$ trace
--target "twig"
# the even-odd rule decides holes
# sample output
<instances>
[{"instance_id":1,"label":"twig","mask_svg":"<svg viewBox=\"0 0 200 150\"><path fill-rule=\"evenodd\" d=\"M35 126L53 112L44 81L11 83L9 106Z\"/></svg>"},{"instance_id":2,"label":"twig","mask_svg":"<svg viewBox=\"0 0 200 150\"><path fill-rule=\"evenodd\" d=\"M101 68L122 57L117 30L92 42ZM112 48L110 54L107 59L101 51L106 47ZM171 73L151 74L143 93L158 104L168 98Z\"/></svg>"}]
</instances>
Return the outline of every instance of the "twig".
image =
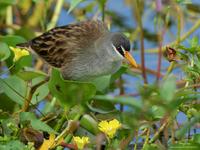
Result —
<instances>
[{"instance_id":1,"label":"twig","mask_svg":"<svg viewBox=\"0 0 200 150\"><path fill-rule=\"evenodd\" d=\"M65 0L58 0L55 7L55 10L50 22L47 27L47 30L51 29L55 27L60 14L64 1Z\"/></svg>"},{"instance_id":2,"label":"twig","mask_svg":"<svg viewBox=\"0 0 200 150\"><path fill-rule=\"evenodd\" d=\"M124 95L124 91L123 82L122 76L120 76L119 81L119 85L120 95ZM120 111L123 112L123 104L120 104Z\"/></svg>"},{"instance_id":3,"label":"twig","mask_svg":"<svg viewBox=\"0 0 200 150\"><path fill-rule=\"evenodd\" d=\"M143 148L141 149L145 150L147 145L149 144L150 130L148 127L146 134L145 141L143 145Z\"/></svg>"},{"instance_id":4,"label":"twig","mask_svg":"<svg viewBox=\"0 0 200 150\"><path fill-rule=\"evenodd\" d=\"M73 133L78 127L77 120L79 120L81 116L81 114L76 114L76 116L75 116L73 121L69 122L67 127L57 136L54 142L51 146L50 148L54 148L60 140L66 137L67 139L67 141L65 140L66 143L70 143L69 142L68 140L70 139L68 137L72 135L68 133Z\"/></svg>"},{"instance_id":5,"label":"twig","mask_svg":"<svg viewBox=\"0 0 200 150\"><path fill-rule=\"evenodd\" d=\"M162 40L165 30L165 26L164 29L160 32L162 33L158 34L159 44L158 59L157 72L157 82L159 82L161 70L162 56Z\"/></svg>"},{"instance_id":6,"label":"twig","mask_svg":"<svg viewBox=\"0 0 200 150\"><path fill-rule=\"evenodd\" d=\"M140 11L141 6L140 5L140 1L138 0L134 1L133 0L133 4L135 9L135 16L138 23L138 24L140 31L140 40L141 52L140 50L141 54L141 60L142 74L145 85L146 84L148 83L146 74L145 65L145 59L144 44L144 39L143 26L141 17L140 13L141 9Z\"/></svg>"},{"instance_id":7,"label":"twig","mask_svg":"<svg viewBox=\"0 0 200 150\"><path fill-rule=\"evenodd\" d=\"M37 89L39 87L45 83L48 82L49 78L48 76L46 79L40 82L32 87L31 88L31 89L28 96L27 100L26 100L22 109L22 112L26 112L28 110L29 106L29 104L30 104L34 93Z\"/></svg>"},{"instance_id":8,"label":"twig","mask_svg":"<svg viewBox=\"0 0 200 150\"><path fill-rule=\"evenodd\" d=\"M158 138L160 134L165 128L169 123L169 119L170 121L169 117L162 125L154 135L152 138L149 143L151 143L156 142L154 141L158 139L156 138Z\"/></svg>"}]
</instances>

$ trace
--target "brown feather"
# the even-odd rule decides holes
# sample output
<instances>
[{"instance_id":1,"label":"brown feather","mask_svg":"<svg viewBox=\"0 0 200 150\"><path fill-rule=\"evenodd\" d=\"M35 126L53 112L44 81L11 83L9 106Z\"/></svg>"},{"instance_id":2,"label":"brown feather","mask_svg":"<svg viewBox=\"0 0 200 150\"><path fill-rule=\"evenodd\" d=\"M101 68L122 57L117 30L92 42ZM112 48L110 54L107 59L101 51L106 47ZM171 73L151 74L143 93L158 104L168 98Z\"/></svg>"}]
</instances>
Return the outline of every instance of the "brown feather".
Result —
<instances>
[{"instance_id":1,"label":"brown feather","mask_svg":"<svg viewBox=\"0 0 200 150\"><path fill-rule=\"evenodd\" d=\"M103 34L108 32L108 31L105 25L100 21L86 21L76 24L72 24L65 26L57 27L46 32L40 36L35 38L29 42L30 44L31 49L32 49L47 62L53 66L56 67L60 68L73 60L74 56L75 57L81 52L88 49L88 47L93 46L94 42Z\"/></svg>"}]
</instances>

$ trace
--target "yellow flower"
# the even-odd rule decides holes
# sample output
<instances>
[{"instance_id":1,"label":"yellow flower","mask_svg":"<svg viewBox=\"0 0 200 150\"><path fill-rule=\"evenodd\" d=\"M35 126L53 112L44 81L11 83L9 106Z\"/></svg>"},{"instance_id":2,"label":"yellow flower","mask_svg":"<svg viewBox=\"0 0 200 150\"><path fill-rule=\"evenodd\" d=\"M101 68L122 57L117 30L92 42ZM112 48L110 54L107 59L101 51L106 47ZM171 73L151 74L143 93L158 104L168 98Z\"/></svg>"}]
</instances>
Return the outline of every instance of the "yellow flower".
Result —
<instances>
[{"instance_id":1,"label":"yellow flower","mask_svg":"<svg viewBox=\"0 0 200 150\"><path fill-rule=\"evenodd\" d=\"M121 125L118 120L114 119L108 122L109 121L101 121L98 125L99 130L101 131L109 137L107 138L113 138L116 132L121 126Z\"/></svg>"},{"instance_id":2,"label":"yellow flower","mask_svg":"<svg viewBox=\"0 0 200 150\"><path fill-rule=\"evenodd\" d=\"M83 137L75 136L73 138L74 143L77 147L79 150L82 150L85 146L85 145L89 143L89 138L84 136Z\"/></svg>"},{"instance_id":3,"label":"yellow flower","mask_svg":"<svg viewBox=\"0 0 200 150\"><path fill-rule=\"evenodd\" d=\"M10 46L10 48L14 53L14 61L16 61L20 59L21 57L29 55L29 52L25 49L18 48L14 47L16 48Z\"/></svg>"},{"instance_id":4,"label":"yellow flower","mask_svg":"<svg viewBox=\"0 0 200 150\"><path fill-rule=\"evenodd\" d=\"M55 139L55 135L54 134L50 134L49 139L48 140L44 139L44 141L42 145L40 146L39 150L49 150L49 149L54 143Z\"/></svg>"},{"instance_id":5,"label":"yellow flower","mask_svg":"<svg viewBox=\"0 0 200 150\"><path fill-rule=\"evenodd\" d=\"M49 139L44 139L43 143L40 147L39 150L49 150L54 148L58 145L63 141L63 138L62 138L57 141L56 142L56 138L55 134L50 134Z\"/></svg>"}]
</instances>

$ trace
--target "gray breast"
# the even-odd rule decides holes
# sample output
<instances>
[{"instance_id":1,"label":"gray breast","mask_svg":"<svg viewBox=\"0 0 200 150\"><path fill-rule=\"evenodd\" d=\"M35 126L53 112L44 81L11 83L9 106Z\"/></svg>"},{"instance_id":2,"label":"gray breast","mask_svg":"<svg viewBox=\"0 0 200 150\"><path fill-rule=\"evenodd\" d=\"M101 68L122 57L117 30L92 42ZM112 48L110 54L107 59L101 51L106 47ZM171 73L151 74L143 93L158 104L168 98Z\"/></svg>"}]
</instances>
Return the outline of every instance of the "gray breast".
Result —
<instances>
[{"instance_id":1,"label":"gray breast","mask_svg":"<svg viewBox=\"0 0 200 150\"><path fill-rule=\"evenodd\" d=\"M64 79L77 80L88 80L101 76L111 74L115 72L120 68L123 58L123 57L118 54L114 51L110 41L108 39L110 38L103 38L98 40L88 49L80 52L78 57L72 61L70 65L71 67L62 68L62 72Z\"/></svg>"}]
</instances>

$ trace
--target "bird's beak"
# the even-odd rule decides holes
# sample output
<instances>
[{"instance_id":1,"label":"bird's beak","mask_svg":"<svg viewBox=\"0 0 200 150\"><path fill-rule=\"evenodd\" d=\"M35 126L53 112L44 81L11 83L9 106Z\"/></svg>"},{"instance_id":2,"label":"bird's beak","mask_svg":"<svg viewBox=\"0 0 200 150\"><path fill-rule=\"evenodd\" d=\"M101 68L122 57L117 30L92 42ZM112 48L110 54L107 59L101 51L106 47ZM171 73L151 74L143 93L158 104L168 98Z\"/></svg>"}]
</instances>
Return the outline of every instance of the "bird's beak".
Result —
<instances>
[{"instance_id":1,"label":"bird's beak","mask_svg":"<svg viewBox=\"0 0 200 150\"><path fill-rule=\"evenodd\" d=\"M126 59L130 62L132 66L137 67L137 64L135 60L132 56L128 51L125 51L125 55L124 55Z\"/></svg>"}]
</instances>

